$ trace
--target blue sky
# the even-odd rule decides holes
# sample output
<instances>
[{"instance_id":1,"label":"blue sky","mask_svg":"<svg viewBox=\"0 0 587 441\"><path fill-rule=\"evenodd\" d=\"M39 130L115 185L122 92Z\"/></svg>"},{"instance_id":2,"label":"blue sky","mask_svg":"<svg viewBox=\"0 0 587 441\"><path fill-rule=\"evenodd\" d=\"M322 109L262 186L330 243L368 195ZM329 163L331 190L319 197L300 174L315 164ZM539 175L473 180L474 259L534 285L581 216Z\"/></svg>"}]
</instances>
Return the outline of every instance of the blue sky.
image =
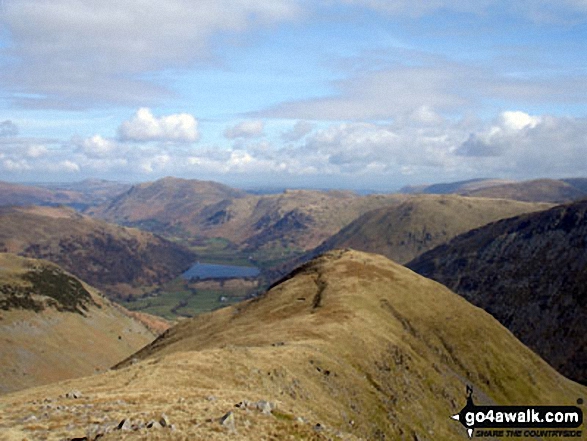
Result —
<instances>
[{"instance_id":1,"label":"blue sky","mask_svg":"<svg viewBox=\"0 0 587 441\"><path fill-rule=\"evenodd\" d=\"M487 177L510 179L587 176L587 1L433 0L429 1L335 0L316 2L301 0L170 0L166 2L58 0L4 0L0 2L0 181L74 181L92 177L141 182L168 176L213 180L246 187L288 186L394 190L404 185Z\"/></svg>"}]
</instances>

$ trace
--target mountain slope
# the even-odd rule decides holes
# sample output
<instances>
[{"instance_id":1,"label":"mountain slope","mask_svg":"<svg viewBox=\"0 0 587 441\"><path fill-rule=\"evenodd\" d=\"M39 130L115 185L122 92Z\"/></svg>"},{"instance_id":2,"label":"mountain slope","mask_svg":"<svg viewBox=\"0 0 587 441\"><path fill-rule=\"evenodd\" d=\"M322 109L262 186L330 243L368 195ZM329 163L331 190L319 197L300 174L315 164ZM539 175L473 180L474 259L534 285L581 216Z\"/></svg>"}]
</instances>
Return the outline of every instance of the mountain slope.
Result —
<instances>
[{"instance_id":1,"label":"mountain slope","mask_svg":"<svg viewBox=\"0 0 587 441\"><path fill-rule=\"evenodd\" d=\"M349 247L357 250L382 254L399 263L406 263L420 254L462 233L493 221L533 211L549 208L549 204L534 204L505 200L478 198L470 198L451 195L444 196L422 195L413 197L398 205L371 211L358 218L322 244L309 255L315 256L332 249Z\"/></svg>"},{"instance_id":2,"label":"mountain slope","mask_svg":"<svg viewBox=\"0 0 587 441\"><path fill-rule=\"evenodd\" d=\"M187 238L224 238L247 252L259 250L296 251L312 249L361 214L373 209L397 203L407 197L399 195L379 195L359 196L351 192L333 191L288 190L280 194L254 195L216 183L172 178L160 180L135 186L128 192L109 203L88 210L88 214L119 224L139 227L168 236Z\"/></svg>"},{"instance_id":3,"label":"mountain slope","mask_svg":"<svg viewBox=\"0 0 587 441\"><path fill-rule=\"evenodd\" d=\"M476 190L463 192L465 195L477 197L503 198L529 202L544 202L559 203L568 202L582 198L587 197L587 192L568 183L561 180L545 179L534 180L493 186Z\"/></svg>"},{"instance_id":4,"label":"mountain slope","mask_svg":"<svg viewBox=\"0 0 587 441\"><path fill-rule=\"evenodd\" d=\"M9 252L29 257L46 259L58 264L85 281L100 288L108 295L116 295L136 289L141 286L157 284L175 277L190 266L194 259L191 253L182 247L146 232L114 225L82 215L71 209L60 207L1 207L0 212L0 252Z\"/></svg>"},{"instance_id":5,"label":"mountain slope","mask_svg":"<svg viewBox=\"0 0 587 441\"><path fill-rule=\"evenodd\" d=\"M0 394L38 385L91 374L108 369L113 364L123 359L154 339L155 335L138 321L130 317L124 309L111 303L95 291L50 262L33 259L25 259L12 254L0 254Z\"/></svg>"},{"instance_id":6,"label":"mountain slope","mask_svg":"<svg viewBox=\"0 0 587 441\"><path fill-rule=\"evenodd\" d=\"M380 256L356 252L330 252L299 269L260 298L182 322L115 371L90 378L57 384L0 398L0 424L14 440L25 437L56 439L103 435L102 439L251 439L442 440L466 438L464 427L449 418L465 405L465 385L473 385L477 403L524 404L573 404L587 389L562 377L511 335L495 319L442 286ZM174 424L174 428L149 429L143 426L149 419L161 419ZM84 399L72 402L63 396L72 387L82 391ZM66 413L44 408L43 399L52 399L52 406L67 407ZM121 420L137 427L136 431L115 430ZM39 416L32 424L26 415Z\"/></svg>"},{"instance_id":7,"label":"mountain slope","mask_svg":"<svg viewBox=\"0 0 587 441\"><path fill-rule=\"evenodd\" d=\"M450 242L424 254L408 264L411 269L427 277L437 280L493 315L519 338L565 375L583 383L587 382L587 200L553 208L543 212L528 214L494 223L457 237Z\"/></svg>"},{"instance_id":8,"label":"mountain slope","mask_svg":"<svg viewBox=\"0 0 587 441\"><path fill-rule=\"evenodd\" d=\"M56 184L39 184L31 185L17 184L0 181L0 206L21 205L19 206L34 205L54 206L61 205L65 205L79 209L103 203L128 189L130 186L126 184L102 180L88 180L79 182Z\"/></svg>"},{"instance_id":9,"label":"mountain slope","mask_svg":"<svg viewBox=\"0 0 587 441\"><path fill-rule=\"evenodd\" d=\"M400 190L401 193L414 194L456 194L465 196L509 199L530 202L564 203L587 197L587 178L572 178L570 179L538 179L519 182L495 179L476 179L456 182L405 187Z\"/></svg>"}]
</instances>

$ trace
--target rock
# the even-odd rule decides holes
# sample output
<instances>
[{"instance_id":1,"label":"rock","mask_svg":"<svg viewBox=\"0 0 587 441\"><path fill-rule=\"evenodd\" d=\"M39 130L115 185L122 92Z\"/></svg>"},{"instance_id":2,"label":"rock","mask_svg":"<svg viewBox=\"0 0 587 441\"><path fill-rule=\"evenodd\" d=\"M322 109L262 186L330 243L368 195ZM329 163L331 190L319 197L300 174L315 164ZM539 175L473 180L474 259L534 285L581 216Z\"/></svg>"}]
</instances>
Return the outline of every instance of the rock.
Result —
<instances>
[{"instance_id":1,"label":"rock","mask_svg":"<svg viewBox=\"0 0 587 441\"><path fill-rule=\"evenodd\" d=\"M217 401L217 398L214 396L208 396L206 399L211 402L213 402Z\"/></svg>"},{"instance_id":2,"label":"rock","mask_svg":"<svg viewBox=\"0 0 587 441\"><path fill-rule=\"evenodd\" d=\"M65 397L71 399L76 399L81 398L82 394L79 390L73 390L66 393Z\"/></svg>"},{"instance_id":3,"label":"rock","mask_svg":"<svg viewBox=\"0 0 587 441\"><path fill-rule=\"evenodd\" d=\"M314 431L319 432L323 431L324 429L324 427L319 423L318 423L313 427Z\"/></svg>"},{"instance_id":4,"label":"rock","mask_svg":"<svg viewBox=\"0 0 587 441\"><path fill-rule=\"evenodd\" d=\"M31 415L22 420L24 423L37 421L38 419L35 415Z\"/></svg>"},{"instance_id":5,"label":"rock","mask_svg":"<svg viewBox=\"0 0 587 441\"><path fill-rule=\"evenodd\" d=\"M232 411L230 411L224 415L220 420L221 425L226 428L231 432L236 431L236 428L234 415Z\"/></svg>"},{"instance_id":6,"label":"rock","mask_svg":"<svg viewBox=\"0 0 587 441\"><path fill-rule=\"evenodd\" d=\"M235 407L240 408L247 409L245 408L251 407L251 405L252 403L248 400L245 399L235 405Z\"/></svg>"},{"instance_id":7,"label":"rock","mask_svg":"<svg viewBox=\"0 0 587 441\"><path fill-rule=\"evenodd\" d=\"M132 430L132 425L130 419L124 418L126 419L121 420L117 427L117 430L128 431Z\"/></svg>"},{"instance_id":8,"label":"rock","mask_svg":"<svg viewBox=\"0 0 587 441\"><path fill-rule=\"evenodd\" d=\"M261 411L262 413L266 415L270 415L275 408L276 407L274 403L268 402L264 400L259 400L256 404L257 409Z\"/></svg>"},{"instance_id":9,"label":"rock","mask_svg":"<svg viewBox=\"0 0 587 441\"><path fill-rule=\"evenodd\" d=\"M160 418L159 423L162 427L167 427L171 425L170 421L166 414L164 413L162 413Z\"/></svg>"},{"instance_id":10,"label":"rock","mask_svg":"<svg viewBox=\"0 0 587 441\"><path fill-rule=\"evenodd\" d=\"M149 429L159 429L163 427L163 425L156 421L152 420L148 422L146 426Z\"/></svg>"}]
</instances>

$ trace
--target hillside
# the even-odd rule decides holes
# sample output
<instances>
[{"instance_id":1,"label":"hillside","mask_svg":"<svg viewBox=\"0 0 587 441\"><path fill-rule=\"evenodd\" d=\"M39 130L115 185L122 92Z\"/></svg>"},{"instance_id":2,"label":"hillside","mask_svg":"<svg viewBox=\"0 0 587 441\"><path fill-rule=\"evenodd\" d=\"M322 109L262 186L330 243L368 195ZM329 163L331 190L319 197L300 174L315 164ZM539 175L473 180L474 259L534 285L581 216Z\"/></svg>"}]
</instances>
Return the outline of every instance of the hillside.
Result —
<instances>
[{"instance_id":1,"label":"hillside","mask_svg":"<svg viewBox=\"0 0 587 441\"><path fill-rule=\"evenodd\" d=\"M61 266L68 271L113 296L131 292L141 287L159 284L176 276L189 267L194 259L192 254L184 248L146 232L114 225L79 214L72 209L61 207L0 207L0 252L9 252L28 257L47 259Z\"/></svg>"},{"instance_id":2,"label":"hillside","mask_svg":"<svg viewBox=\"0 0 587 441\"><path fill-rule=\"evenodd\" d=\"M333 191L287 190L280 194L254 195L216 183L172 178L167 178L138 185L111 202L88 210L87 214L124 225L139 227L171 237L181 237L197 243L194 239L209 238L222 238L232 243L236 249L249 253L263 249L276 254L312 249L358 216L369 210L397 203L407 197L398 195L380 195L360 196L351 192Z\"/></svg>"},{"instance_id":3,"label":"hillside","mask_svg":"<svg viewBox=\"0 0 587 441\"><path fill-rule=\"evenodd\" d=\"M15 255L2 253L0 259L0 394L71 378L89 375L106 370L112 365L133 353L154 339L155 335L138 321L130 317L124 309L111 303L91 288L50 262L19 257Z\"/></svg>"},{"instance_id":4,"label":"hillside","mask_svg":"<svg viewBox=\"0 0 587 441\"><path fill-rule=\"evenodd\" d=\"M544 202L559 203L568 202L587 197L587 192L568 183L561 180L545 179L534 180L493 186L465 192L467 196L481 197L502 198L530 202Z\"/></svg>"},{"instance_id":5,"label":"hillside","mask_svg":"<svg viewBox=\"0 0 587 441\"><path fill-rule=\"evenodd\" d=\"M168 177L154 182L147 182L132 186L129 190L110 201L87 211L90 215L125 225L141 227L156 232L172 232L175 228L183 229L193 217L197 218L205 207L230 199L244 197L247 193L215 182L183 179Z\"/></svg>"},{"instance_id":6,"label":"hillside","mask_svg":"<svg viewBox=\"0 0 587 441\"><path fill-rule=\"evenodd\" d=\"M82 199L80 194L70 191L54 191L44 188L27 185L9 183L0 181L0 206L15 205L48 205L71 204L80 203Z\"/></svg>"},{"instance_id":7,"label":"hillside","mask_svg":"<svg viewBox=\"0 0 587 441\"><path fill-rule=\"evenodd\" d=\"M587 178L573 178L571 179L538 179L519 182L495 179L477 179L447 183L404 187L399 192L410 194L456 194L465 196L499 198L530 202L564 203L587 197Z\"/></svg>"},{"instance_id":8,"label":"hillside","mask_svg":"<svg viewBox=\"0 0 587 441\"><path fill-rule=\"evenodd\" d=\"M124 191L128 190L129 185L120 183L102 180L88 180L79 182L56 184L17 184L5 182L0 182L0 206L21 205L19 206L34 205L52 206L65 205L79 209L106 202Z\"/></svg>"},{"instance_id":9,"label":"hillside","mask_svg":"<svg viewBox=\"0 0 587 441\"><path fill-rule=\"evenodd\" d=\"M562 373L587 385L587 200L567 205L558 206L546 211L524 215L485 226L457 237L450 242L426 253L408 264L410 268L445 285L494 316L520 339Z\"/></svg>"},{"instance_id":10,"label":"hillside","mask_svg":"<svg viewBox=\"0 0 587 441\"><path fill-rule=\"evenodd\" d=\"M440 196L426 195L412 197L399 205L373 210L361 216L323 243L307 256L306 260L329 250L340 248L352 248L357 250L382 254L399 263L406 263L422 253L435 247L462 233L490 222L528 212L541 210L551 207L547 204L533 204L507 200L463 197L452 195Z\"/></svg>"},{"instance_id":11,"label":"hillside","mask_svg":"<svg viewBox=\"0 0 587 441\"><path fill-rule=\"evenodd\" d=\"M259 298L183 322L127 361L124 367L101 375L25 391L0 398L0 424L7 439L37 438L51 440L81 438L108 440L151 439L256 439L371 440L398 439L423 441L465 439L464 427L449 417L465 405L465 385L473 385L476 403L525 404L573 404L587 393L587 389L562 377L522 344L489 315L442 286L380 256L356 252L332 252L304 266ZM72 388L81 391L82 397L75 401L64 396Z\"/></svg>"}]
</instances>

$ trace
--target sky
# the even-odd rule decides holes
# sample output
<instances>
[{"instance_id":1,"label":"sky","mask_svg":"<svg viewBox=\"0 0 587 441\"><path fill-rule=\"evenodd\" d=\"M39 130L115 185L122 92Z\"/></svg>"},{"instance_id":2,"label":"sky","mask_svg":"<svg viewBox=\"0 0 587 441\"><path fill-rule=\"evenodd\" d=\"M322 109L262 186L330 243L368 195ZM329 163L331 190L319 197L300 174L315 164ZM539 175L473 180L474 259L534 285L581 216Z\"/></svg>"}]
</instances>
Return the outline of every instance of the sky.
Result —
<instances>
[{"instance_id":1,"label":"sky","mask_svg":"<svg viewBox=\"0 0 587 441\"><path fill-rule=\"evenodd\" d=\"M163 3L149 0L0 0L0 180L15 182L66 182L97 178L129 182L152 181L167 176L212 180L246 188L291 187L394 190L403 186L481 178L521 179L587 177L587 0L432 0L428 1L406 0L167 0Z\"/></svg>"}]
</instances>

